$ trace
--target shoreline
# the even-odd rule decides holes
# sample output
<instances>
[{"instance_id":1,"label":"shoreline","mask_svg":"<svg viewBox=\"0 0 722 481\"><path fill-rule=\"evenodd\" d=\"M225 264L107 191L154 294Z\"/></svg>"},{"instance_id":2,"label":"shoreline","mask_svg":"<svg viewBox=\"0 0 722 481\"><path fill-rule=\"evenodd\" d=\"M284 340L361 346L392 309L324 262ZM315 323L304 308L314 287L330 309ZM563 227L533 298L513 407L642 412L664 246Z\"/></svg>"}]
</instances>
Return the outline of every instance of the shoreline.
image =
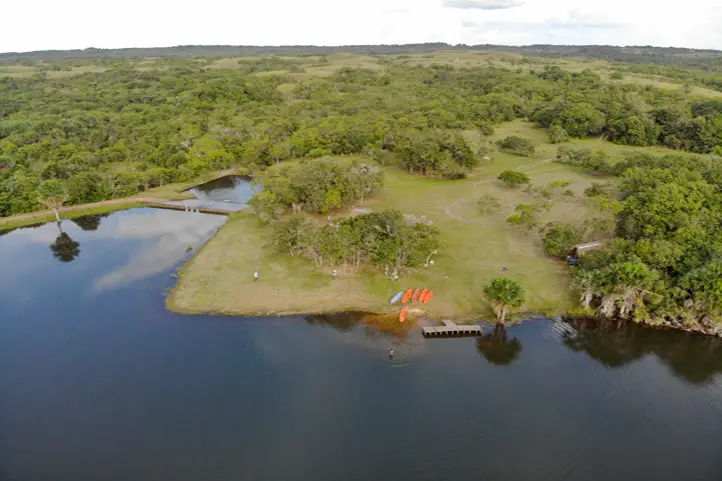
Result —
<instances>
[{"instance_id":1,"label":"shoreline","mask_svg":"<svg viewBox=\"0 0 722 481\"><path fill-rule=\"evenodd\" d=\"M111 199L90 203L65 206L58 209L61 219L70 219L87 215L107 213L138 207L143 207L147 204L166 201L191 199L195 197L187 191L205 183L230 175L236 175L250 177L248 169L240 167L220 171L216 171L185 183L175 183L149 189L129 197ZM55 216L52 210L43 210L4 217L0 217L0 230L12 229L30 226L55 220Z\"/></svg>"},{"instance_id":2,"label":"shoreline","mask_svg":"<svg viewBox=\"0 0 722 481\"><path fill-rule=\"evenodd\" d=\"M59 210L61 221L89 215L102 214L135 208L144 206L147 200L135 199L119 199L115 201L102 201L98 203L84 204L76 206L70 206ZM49 222L54 222L56 219L53 211L39 211L37 212L15 216L0 218L0 230L7 230L28 227Z\"/></svg>"},{"instance_id":3,"label":"shoreline","mask_svg":"<svg viewBox=\"0 0 722 481\"><path fill-rule=\"evenodd\" d=\"M357 313L372 316L390 316L397 317L400 307L406 307L421 313L410 313L409 319L413 321L420 318L424 318L433 322L441 322L442 318L451 317L451 321L460 325L470 325L474 324L487 325L495 325L497 321L488 319L481 315L468 315L460 317L450 316L439 316L425 310L416 308L410 308L410 305L395 304L396 307L378 311L370 311L363 309L346 306L335 309L312 312L291 310L246 311L186 308L178 306L172 299L174 289L166 298L165 306L169 311L187 315L206 315L236 317L240 318L318 316ZM638 322L628 319L609 318L598 316L582 316L563 312L547 313L536 311L525 311L520 313L512 313L511 319L504 323L504 326L509 327L525 322L533 321L540 318L548 319L556 317L578 321L584 320L599 323L616 321L629 325L636 325L647 328L673 332L694 334L722 338L722 329L718 329L717 332L699 327L679 326L669 323L654 324L642 322Z\"/></svg>"},{"instance_id":4,"label":"shoreline","mask_svg":"<svg viewBox=\"0 0 722 481\"><path fill-rule=\"evenodd\" d=\"M491 311L453 315L444 315L436 314L431 310L422 309L411 304L388 304L384 307L372 309L350 305L340 305L336 307L318 310L289 308L274 310L270 309L254 310L227 309L208 307L196 307L182 306L177 299L183 275L227 225L228 222L216 230L209 239L176 269L176 281L165 297L164 304L169 311L185 315L207 315L245 318L256 317L282 317L315 316L361 313L372 316L392 316L396 318L400 309L404 307L410 308L411 314L410 319L415 326L417 318L425 318L434 322L440 322L444 319L449 319L458 324L495 324ZM508 327L539 318L547 319L557 317L579 321L585 320L600 323L616 320L628 325L635 324L646 328L677 332L682 332L722 338L722 327L716 333L698 326L681 326L668 323L655 324L624 319L609 318L579 313L578 308L557 310L553 309L541 310L529 309L521 312L513 313L504 325ZM240 212L229 215L229 221L241 217L251 218L248 212Z\"/></svg>"}]
</instances>

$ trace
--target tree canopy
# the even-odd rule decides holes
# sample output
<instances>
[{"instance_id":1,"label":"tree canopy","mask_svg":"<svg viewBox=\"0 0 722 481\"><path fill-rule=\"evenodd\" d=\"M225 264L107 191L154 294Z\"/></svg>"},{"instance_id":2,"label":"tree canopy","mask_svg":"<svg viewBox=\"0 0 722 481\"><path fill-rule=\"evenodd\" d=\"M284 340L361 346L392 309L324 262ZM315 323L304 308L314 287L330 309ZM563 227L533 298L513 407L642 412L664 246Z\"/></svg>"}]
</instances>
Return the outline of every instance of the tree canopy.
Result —
<instances>
[{"instance_id":1,"label":"tree canopy","mask_svg":"<svg viewBox=\"0 0 722 481\"><path fill-rule=\"evenodd\" d=\"M405 218L399 211L387 210L381 212L360 215L343 219L337 222L318 225L304 216L297 216L274 222L273 227L273 243L276 248L293 256L300 256L313 260L318 267L329 265L358 269L364 265L381 268L387 276L411 268L422 267L426 259L431 253L439 248L439 232L437 228Z\"/></svg>"},{"instance_id":2,"label":"tree canopy","mask_svg":"<svg viewBox=\"0 0 722 481\"><path fill-rule=\"evenodd\" d=\"M514 280L502 277L493 279L488 283L484 289L484 293L491 303L493 309L499 323L504 323L510 309L520 307L524 301L525 294L521 284Z\"/></svg>"},{"instance_id":3,"label":"tree canopy","mask_svg":"<svg viewBox=\"0 0 722 481\"><path fill-rule=\"evenodd\" d=\"M722 153L722 109L716 100L698 100L679 91L664 91L650 87L607 82L590 70L570 73L555 66L520 71L493 66L458 68L448 65L417 66L380 58L382 69L342 68L327 76L297 77L298 59L266 57L238 63L236 68L209 68L214 58L167 58L148 60L141 70L138 59L98 58L91 60L105 71L52 78L43 72L29 77L0 77L0 217L41 209L39 187L45 181L56 180L64 184L69 205L131 195L167 183L188 181L206 172L241 165L258 172L285 160L354 155L368 156L383 165L396 164L411 173L452 179L462 177L480 161L479 145L464 136L465 131L488 137L500 122L526 118L549 128L554 140L595 135L628 145L658 145L700 153ZM513 135L500 142L501 150L532 156L533 142ZM38 65L44 69L67 69L83 62L58 59ZM102 50L85 52L94 58L112 54ZM201 47L182 47L182 52L207 52ZM667 59L684 57L682 52L669 53ZM597 159L601 170L605 159Z\"/></svg>"},{"instance_id":4,"label":"tree canopy","mask_svg":"<svg viewBox=\"0 0 722 481\"><path fill-rule=\"evenodd\" d=\"M580 269L574 273L574 285L581 297L583 307L595 309L604 316L617 316L646 322L678 325L714 331L722 328L722 270L718 261L722 255L722 204L719 197L722 184L722 165L716 158L673 155L657 156L635 153L607 165L605 170L620 177L621 202L610 200L608 186L594 185L584 193L612 205L617 213L616 237L609 250L584 256ZM547 233L549 246L561 245L561 240L569 238L557 227Z\"/></svg>"}]
</instances>

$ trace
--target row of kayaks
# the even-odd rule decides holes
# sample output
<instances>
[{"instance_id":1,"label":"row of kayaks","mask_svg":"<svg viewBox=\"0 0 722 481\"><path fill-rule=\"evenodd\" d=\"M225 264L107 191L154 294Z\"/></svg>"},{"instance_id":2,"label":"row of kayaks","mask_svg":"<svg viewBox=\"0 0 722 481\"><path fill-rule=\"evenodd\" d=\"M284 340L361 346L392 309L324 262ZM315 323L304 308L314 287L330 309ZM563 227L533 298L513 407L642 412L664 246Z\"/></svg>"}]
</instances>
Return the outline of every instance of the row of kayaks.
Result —
<instances>
[{"instance_id":1,"label":"row of kayaks","mask_svg":"<svg viewBox=\"0 0 722 481\"><path fill-rule=\"evenodd\" d=\"M400 302L403 304L410 302L420 302L426 304L432 299L434 295L433 291L429 290L426 288L410 288L405 291L400 291L391 298L390 303L393 304Z\"/></svg>"}]
</instances>

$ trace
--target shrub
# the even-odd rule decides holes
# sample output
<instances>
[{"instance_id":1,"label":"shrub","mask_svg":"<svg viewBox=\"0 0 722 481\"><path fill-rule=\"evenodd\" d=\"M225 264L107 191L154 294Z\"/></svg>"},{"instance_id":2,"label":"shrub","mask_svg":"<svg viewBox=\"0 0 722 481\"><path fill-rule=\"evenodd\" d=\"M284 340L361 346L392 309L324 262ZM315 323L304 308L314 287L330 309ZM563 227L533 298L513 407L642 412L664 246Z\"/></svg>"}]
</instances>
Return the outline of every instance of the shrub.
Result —
<instances>
[{"instance_id":1,"label":"shrub","mask_svg":"<svg viewBox=\"0 0 722 481\"><path fill-rule=\"evenodd\" d=\"M498 179L505 183L509 187L516 187L523 184L530 184L530 178L526 174L516 171L508 170L501 173L498 177Z\"/></svg>"},{"instance_id":2,"label":"shrub","mask_svg":"<svg viewBox=\"0 0 722 481\"><path fill-rule=\"evenodd\" d=\"M495 196L491 194L486 193L479 199L478 203L484 215L488 210L493 209L499 208L501 204L500 203L499 199Z\"/></svg>"},{"instance_id":3,"label":"shrub","mask_svg":"<svg viewBox=\"0 0 722 481\"><path fill-rule=\"evenodd\" d=\"M496 142L496 143L502 151L523 156L532 156L535 152L534 144L528 139L516 136L510 136Z\"/></svg>"},{"instance_id":4,"label":"shrub","mask_svg":"<svg viewBox=\"0 0 722 481\"><path fill-rule=\"evenodd\" d=\"M545 225L541 231L542 239L545 253L552 256L564 259L575 245L581 243L583 239L581 229L571 225L553 222Z\"/></svg>"},{"instance_id":5,"label":"shrub","mask_svg":"<svg viewBox=\"0 0 722 481\"><path fill-rule=\"evenodd\" d=\"M539 210L539 207L529 204L518 204L515 209L516 214L511 216L506 220L511 224L532 229L537 223L537 214Z\"/></svg>"},{"instance_id":6,"label":"shrub","mask_svg":"<svg viewBox=\"0 0 722 481\"><path fill-rule=\"evenodd\" d=\"M553 144L562 143L568 140L569 136L566 130L562 127L558 125L553 125L549 130L548 135L549 141Z\"/></svg>"}]
</instances>

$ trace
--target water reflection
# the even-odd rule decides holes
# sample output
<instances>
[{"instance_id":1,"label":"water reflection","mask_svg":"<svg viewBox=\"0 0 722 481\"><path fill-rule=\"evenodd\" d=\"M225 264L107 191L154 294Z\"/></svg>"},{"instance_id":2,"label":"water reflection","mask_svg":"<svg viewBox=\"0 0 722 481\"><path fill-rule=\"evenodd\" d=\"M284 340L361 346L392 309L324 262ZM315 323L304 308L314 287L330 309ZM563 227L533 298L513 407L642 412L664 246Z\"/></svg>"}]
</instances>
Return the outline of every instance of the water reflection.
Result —
<instances>
[{"instance_id":1,"label":"water reflection","mask_svg":"<svg viewBox=\"0 0 722 481\"><path fill-rule=\"evenodd\" d=\"M148 211L143 215L122 217L105 233L115 239L154 239L153 243L138 249L128 262L96 280L93 285L96 290L101 290L125 286L134 281L168 270L184 259L190 251L198 247L217 229L226 221L226 217L222 216L199 214L188 214L184 212L170 212L157 209Z\"/></svg>"},{"instance_id":2,"label":"water reflection","mask_svg":"<svg viewBox=\"0 0 722 481\"><path fill-rule=\"evenodd\" d=\"M413 322L400 323L396 316L371 314L360 312L345 312L332 314L307 316L304 318L307 324L328 326L340 331L349 331L362 327L367 337L371 338L382 337L388 337L397 340L407 340L414 326Z\"/></svg>"},{"instance_id":3,"label":"water reflection","mask_svg":"<svg viewBox=\"0 0 722 481\"><path fill-rule=\"evenodd\" d=\"M667 365L675 375L695 384L702 384L710 382L716 374L722 373L722 340L709 336L688 333L674 332L658 329L652 329L622 321L588 320L581 320L570 323L577 329L563 334L563 344L576 352L583 352L609 368L615 368L627 365L648 355L654 355Z\"/></svg>"},{"instance_id":4,"label":"water reflection","mask_svg":"<svg viewBox=\"0 0 722 481\"><path fill-rule=\"evenodd\" d=\"M56 239L54 243L49 246L55 258L62 262L71 262L79 256L80 252L79 243L74 240L66 233L61 231L60 235Z\"/></svg>"},{"instance_id":5,"label":"water reflection","mask_svg":"<svg viewBox=\"0 0 722 481\"><path fill-rule=\"evenodd\" d=\"M347 312L324 315L311 315L304 318L308 325L329 327L336 333L335 337L337 341L351 346L360 347L380 357L388 358L389 349L394 349L394 354L392 362L396 368L406 366L411 359L427 352L427 343L412 319L400 324L396 315L382 315L359 312Z\"/></svg>"},{"instance_id":6,"label":"water reflection","mask_svg":"<svg viewBox=\"0 0 722 481\"><path fill-rule=\"evenodd\" d=\"M260 190L260 186L252 184L250 177L236 176L225 176L195 187L188 191L196 196L196 199L176 201L170 201L166 203L181 205L194 209L201 208L217 209L227 211L236 211L248 208L248 202L256 192Z\"/></svg>"},{"instance_id":7,"label":"water reflection","mask_svg":"<svg viewBox=\"0 0 722 481\"><path fill-rule=\"evenodd\" d=\"M107 213L103 214L95 214L79 217L72 219L73 223L74 223L84 231L97 231L100 226L102 219L106 218L110 214Z\"/></svg>"},{"instance_id":8,"label":"water reflection","mask_svg":"<svg viewBox=\"0 0 722 481\"><path fill-rule=\"evenodd\" d=\"M511 365L518 359L523 348L521 343L517 338L509 337L506 327L501 324L496 324L491 332L476 338L476 345L479 352L488 362L496 365L505 366Z\"/></svg>"},{"instance_id":9,"label":"water reflection","mask_svg":"<svg viewBox=\"0 0 722 481\"><path fill-rule=\"evenodd\" d=\"M254 188L249 177L239 176L225 176L195 187L189 191L195 195L199 200L217 202L229 202L241 204L245 204L250 200L254 193Z\"/></svg>"}]
</instances>

